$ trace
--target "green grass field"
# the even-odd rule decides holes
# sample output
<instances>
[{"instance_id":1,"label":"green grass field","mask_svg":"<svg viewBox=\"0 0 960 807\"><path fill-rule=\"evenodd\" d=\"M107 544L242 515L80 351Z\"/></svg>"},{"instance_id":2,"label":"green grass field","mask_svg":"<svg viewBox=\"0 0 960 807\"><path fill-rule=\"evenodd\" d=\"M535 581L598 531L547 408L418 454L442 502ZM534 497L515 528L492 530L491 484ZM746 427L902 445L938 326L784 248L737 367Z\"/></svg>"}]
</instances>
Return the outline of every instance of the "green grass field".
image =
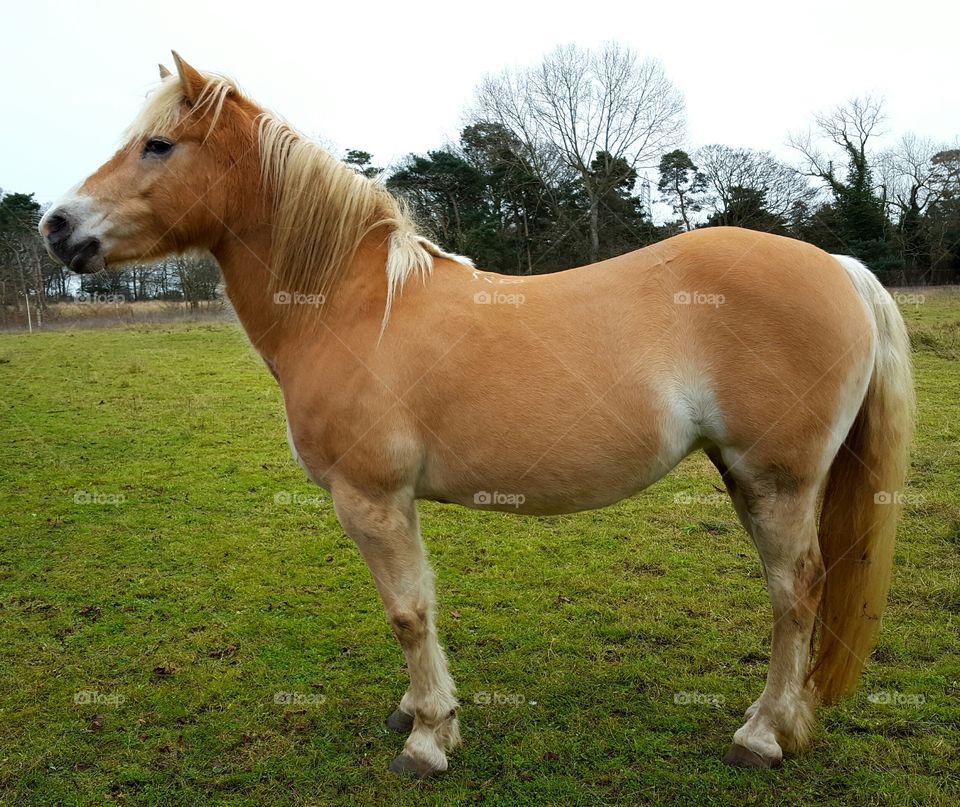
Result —
<instances>
[{"instance_id":1,"label":"green grass field","mask_svg":"<svg viewBox=\"0 0 960 807\"><path fill-rule=\"evenodd\" d=\"M564 804L953 805L960 795L960 295L931 291L919 305L903 298L915 345L920 427L890 603L880 640L856 698L822 711L813 747L775 772L731 770L720 760L747 707L764 686L771 619L757 558L705 458L695 456L644 494L602 511L564 517L522 518L426 504L422 524L438 576L440 632L459 688L464 741L444 778L425 782L397 779L386 768L403 743L382 724L406 687L402 661L361 558L337 524L327 495L309 484L288 453L279 390L234 324L176 325L0 336L0 482L0 804Z\"/></svg>"}]
</instances>

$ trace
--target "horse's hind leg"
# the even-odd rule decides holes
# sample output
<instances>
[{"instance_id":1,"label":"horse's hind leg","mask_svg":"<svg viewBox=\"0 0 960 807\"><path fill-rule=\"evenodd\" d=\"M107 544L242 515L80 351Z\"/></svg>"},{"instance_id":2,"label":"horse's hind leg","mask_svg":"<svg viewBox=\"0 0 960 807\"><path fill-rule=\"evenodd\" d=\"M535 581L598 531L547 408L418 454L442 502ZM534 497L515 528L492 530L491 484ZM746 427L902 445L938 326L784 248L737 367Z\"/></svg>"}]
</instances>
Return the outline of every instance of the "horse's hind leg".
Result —
<instances>
[{"instance_id":1,"label":"horse's hind leg","mask_svg":"<svg viewBox=\"0 0 960 807\"><path fill-rule=\"evenodd\" d=\"M391 762L391 770L421 777L447 770L446 752L458 744L460 738L453 681L449 674L444 654L438 643L435 627L433 574L425 557L412 498L402 495L366 495L350 488L333 486L334 505L342 526L358 545L375 580L392 628L404 652L410 677L410 685L397 711L389 719L393 728L410 731L402 753Z\"/></svg>"},{"instance_id":2,"label":"horse's hind leg","mask_svg":"<svg viewBox=\"0 0 960 807\"><path fill-rule=\"evenodd\" d=\"M771 653L766 686L761 696L747 711L747 721L735 734L733 744L724 759L731 764L772 768L781 762L784 751L797 751L806 744L813 724L814 695L807 683L811 639L822 589L823 567L816 530L817 484L800 482L779 471L755 474L726 469L721 460L718 465L730 490L734 505L758 549L772 604L774 619Z\"/></svg>"},{"instance_id":3,"label":"horse's hind leg","mask_svg":"<svg viewBox=\"0 0 960 807\"><path fill-rule=\"evenodd\" d=\"M720 450L715 447L708 447L705 452L720 474L738 517L744 529L756 546L756 541L752 519L747 502L744 489L740 486L723 459ZM759 706L760 697L749 706L745 712L747 718L751 717Z\"/></svg>"}]
</instances>

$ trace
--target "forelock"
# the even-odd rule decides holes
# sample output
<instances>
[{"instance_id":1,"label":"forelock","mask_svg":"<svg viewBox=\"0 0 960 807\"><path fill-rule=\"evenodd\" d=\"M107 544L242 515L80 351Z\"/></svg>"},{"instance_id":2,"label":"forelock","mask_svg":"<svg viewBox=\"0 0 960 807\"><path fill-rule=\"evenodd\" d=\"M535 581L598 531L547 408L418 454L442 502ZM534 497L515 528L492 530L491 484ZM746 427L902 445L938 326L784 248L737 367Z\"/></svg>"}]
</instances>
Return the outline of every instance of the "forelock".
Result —
<instances>
[{"instance_id":1,"label":"forelock","mask_svg":"<svg viewBox=\"0 0 960 807\"><path fill-rule=\"evenodd\" d=\"M143 108L124 133L125 142L147 137L170 134L179 123L186 118L202 119L210 117L207 136L217 123L227 98L232 94L237 96L241 95L235 82L224 76L212 73L204 73L207 82L193 106L187 104L179 77L175 75L168 76L149 94Z\"/></svg>"}]
</instances>

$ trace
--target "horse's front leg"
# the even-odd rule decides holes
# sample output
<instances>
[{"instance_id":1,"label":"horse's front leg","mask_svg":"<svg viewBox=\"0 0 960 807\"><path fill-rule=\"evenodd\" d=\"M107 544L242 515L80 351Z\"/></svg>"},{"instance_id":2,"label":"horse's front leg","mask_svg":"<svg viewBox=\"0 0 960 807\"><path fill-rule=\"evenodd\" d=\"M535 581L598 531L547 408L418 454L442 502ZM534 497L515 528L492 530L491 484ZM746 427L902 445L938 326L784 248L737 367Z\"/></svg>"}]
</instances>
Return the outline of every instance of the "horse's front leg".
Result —
<instances>
[{"instance_id":1,"label":"horse's front leg","mask_svg":"<svg viewBox=\"0 0 960 807\"><path fill-rule=\"evenodd\" d=\"M456 746L460 739L454 686L443 652L438 643L435 627L433 574L426 558L420 535L416 510L412 495L405 493L367 493L348 485L333 485L332 490L335 509L342 526L357 544L367 563L381 596L390 624L405 654L411 684L390 722L395 729L413 727L402 752L389 766L394 772L425 776L447 770L446 752Z\"/></svg>"}]
</instances>

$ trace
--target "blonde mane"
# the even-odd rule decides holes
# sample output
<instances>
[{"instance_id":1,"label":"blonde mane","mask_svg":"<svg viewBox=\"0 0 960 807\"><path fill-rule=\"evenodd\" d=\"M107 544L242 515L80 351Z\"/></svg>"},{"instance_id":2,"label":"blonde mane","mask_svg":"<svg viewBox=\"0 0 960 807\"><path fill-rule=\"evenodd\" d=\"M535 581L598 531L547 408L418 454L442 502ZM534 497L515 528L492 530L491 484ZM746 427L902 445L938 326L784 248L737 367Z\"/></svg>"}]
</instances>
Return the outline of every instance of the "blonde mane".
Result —
<instances>
[{"instance_id":1,"label":"blonde mane","mask_svg":"<svg viewBox=\"0 0 960 807\"><path fill-rule=\"evenodd\" d=\"M445 258L472 266L470 259L448 253L418 233L415 223L399 200L379 183L361 175L275 115L264 111L257 118L261 181L274 200L271 258L272 292L332 295L345 277L364 238L377 228L384 228L389 235L386 267L386 302L381 332L386 326L393 303L408 279L415 276L425 281L433 269L434 258ZM179 78L175 74L164 79L149 97L147 104L125 133L127 140L164 134L174 128L184 117L184 97ZM208 133L214 129L229 95L243 96L235 83L223 75L204 73L207 83L186 116L211 117Z\"/></svg>"}]
</instances>

